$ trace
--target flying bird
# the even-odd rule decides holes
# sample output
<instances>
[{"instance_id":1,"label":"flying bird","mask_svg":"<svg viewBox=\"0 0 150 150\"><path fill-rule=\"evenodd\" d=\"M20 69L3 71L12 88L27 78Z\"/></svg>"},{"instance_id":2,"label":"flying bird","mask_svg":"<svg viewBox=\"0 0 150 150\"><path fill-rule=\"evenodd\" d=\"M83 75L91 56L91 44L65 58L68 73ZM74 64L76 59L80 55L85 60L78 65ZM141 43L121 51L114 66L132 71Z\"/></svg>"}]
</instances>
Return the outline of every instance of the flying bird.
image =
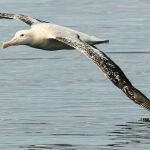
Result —
<instances>
[{"instance_id":1,"label":"flying bird","mask_svg":"<svg viewBox=\"0 0 150 150\"><path fill-rule=\"evenodd\" d=\"M18 31L11 40L3 42L2 47L6 48L10 46L22 45L26 45L31 47L53 51L51 50L73 49L77 49L82 53L85 55L95 63L103 72L111 82L125 93L127 97L129 97L132 101L150 111L150 101L144 94L134 87L124 73L117 64L110 59L104 52L96 48L96 44L106 43L110 42L107 40L98 38L94 36L91 36L81 32L75 30L69 29L71 28L61 26L51 23L23 15L12 14L8 13L0 13L0 19L13 19L24 22L26 24L31 26L31 28L30 29Z\"/></svg>"}]
</instances>

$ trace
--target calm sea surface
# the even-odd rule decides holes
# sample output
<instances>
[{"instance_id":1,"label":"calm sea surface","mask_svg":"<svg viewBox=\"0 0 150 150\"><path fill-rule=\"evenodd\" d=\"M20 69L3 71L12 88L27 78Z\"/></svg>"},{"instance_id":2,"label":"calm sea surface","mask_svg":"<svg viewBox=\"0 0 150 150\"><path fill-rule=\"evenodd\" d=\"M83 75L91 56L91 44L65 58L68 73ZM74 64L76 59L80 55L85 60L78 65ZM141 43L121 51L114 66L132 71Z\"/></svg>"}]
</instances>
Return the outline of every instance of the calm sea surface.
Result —
<instances>
[{"instance_id":1,"label":"calm sea surface","mask_svg":"<svg viewBox=\"0 0 150 150\"><path fill-rule=\"evenodd\" d=\"M0 149L3 150L102 150L150 150L150 123L148 119L150 117L150 113L136 105L111 83L93 63L76 50L65 50L52 52L39 50L24 46L20 46L8 48L4 50L0 47ZM121 0L83 0L79 1L71 0L28 0L24 1L18 0L0 0L0 12L8 12L25 14L58 24L70 27L83 32L110 40L110 44L99 45L99 48L106 52L124 71L134 85L150 97L150 48L150 0ZM0 20L0 41L11 38L17 30L28 28L25 24L10 20Z\"/></svg>"}]
</instances>

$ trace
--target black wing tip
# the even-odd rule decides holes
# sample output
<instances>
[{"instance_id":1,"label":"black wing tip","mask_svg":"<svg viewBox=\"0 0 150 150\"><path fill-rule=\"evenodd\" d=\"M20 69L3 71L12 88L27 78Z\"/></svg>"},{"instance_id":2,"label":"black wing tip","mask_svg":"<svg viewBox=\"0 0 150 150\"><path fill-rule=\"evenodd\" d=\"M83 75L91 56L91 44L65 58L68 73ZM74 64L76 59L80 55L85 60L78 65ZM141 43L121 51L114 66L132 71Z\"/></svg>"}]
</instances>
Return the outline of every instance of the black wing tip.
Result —
<instances>
[{"instance_id":1,"label":"black wing tip","mask_svg":"<svg viewBox=\"0 0 150 150\"><path fill-rule=\"evenodd\" d=\"M104 43L109 43L109 40L105 40Z\"/></svg>"},{"instance_id":2,"label":"black wing tip","mask_svg":"<svg viewBox=\"0 0 150 150\"><path fill-rule=\"evenodd\" d=\"M102 41L98 41L93 44L108 44L109 42L109 40L100 40Z\"/></svg>"},{"instance_id":3,"label":"black wing tip","mask_svg":"<svg viewBox=\"0 0 150 150\"><path fill-rule=\"evenodd\" d=\"M133 101L138 104L142 107L149 111L150 111L150 101L142 92L135 88L133 88Z\"/></svg>"},{"instance_id":4,"label":"black wing tip","mask_svg":"<svg viewBox=\"0 0 150 150\"><path fill-rule=\"evenodd\" d=\"M140 106L149 111L150 111L150 101L147 101L141 104L140 105Z\"/></svg>"},{"instance_id":5,"label":"black wing tip","mask_svg":"<svg viewBox=\"0 0 150 150\"><path fill-rule=\"evenodd\" d=\"M0 18L3 19L1 18L8 19L13 19L13 18L15 14L11 13L0 13Z\"/></svg>"}]
</instances>

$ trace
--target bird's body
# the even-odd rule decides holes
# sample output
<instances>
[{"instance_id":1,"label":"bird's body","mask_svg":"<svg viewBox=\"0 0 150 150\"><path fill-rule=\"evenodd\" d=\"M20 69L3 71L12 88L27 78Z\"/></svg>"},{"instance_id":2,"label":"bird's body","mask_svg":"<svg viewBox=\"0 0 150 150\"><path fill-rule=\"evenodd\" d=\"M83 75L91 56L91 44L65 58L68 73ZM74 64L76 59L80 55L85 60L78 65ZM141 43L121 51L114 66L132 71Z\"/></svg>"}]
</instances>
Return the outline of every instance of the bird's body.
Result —
<instances>
[{"instance_id":1,"label":"bird's body","mask_svg":"<svg viewBox=\"0 0 150 150\"><path fill-rule=\"evenodd\" d=\"M94 36L91 36L81 32L65 27L54 24L46 23L41 23L33 25L32 25L30 30L29 30L31 34L33 34L32 42L27 45L36 48L47 50L52 50L50 51L65 49L73 49L72 47L68 46L68 45L56 40L50 37L56 36L54 35L59 34L65 36L71 37L75 35L79 35L82 40L86 42L90 45L93 45L108 42L108 40L101 39Z\"/></svg>"},{"instance_id":2,"label":"bird's body","mask_svg":"<svg viewBox=\"0 0 150 150\"><path fill-rule=\"evenodd\" d=\"M11 14L5 13L0 13L0 19L14 19L25 22L27 24L31 26L31 29L18 31L13 38L9 41L5 41L3 44L3 48L4 48L15 45L27 45L31 47L47 50L54 50L69 49L76 48L94 62L103 72L112 83L120 89L132 100L136 103L150 111L150 100L141 92L133 86L124 73L117 64L116 64L103 52L99 50L94 46L95 44L106 43L108 42L108 40L104 40L96 37L95 36L91 36L81 32L73 30L69 28L50 23L29 17L28 16Z\"/></svg>"}]
</instances>

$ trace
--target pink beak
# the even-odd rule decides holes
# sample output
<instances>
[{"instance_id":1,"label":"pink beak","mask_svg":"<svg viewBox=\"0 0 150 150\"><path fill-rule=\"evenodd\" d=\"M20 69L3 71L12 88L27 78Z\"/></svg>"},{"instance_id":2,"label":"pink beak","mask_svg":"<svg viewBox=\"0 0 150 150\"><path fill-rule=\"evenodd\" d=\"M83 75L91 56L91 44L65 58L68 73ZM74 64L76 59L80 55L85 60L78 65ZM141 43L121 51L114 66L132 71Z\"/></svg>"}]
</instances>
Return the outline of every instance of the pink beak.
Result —
<instances>
[{"instance_id":1,"label":"pink beak","mask_svg":"<svg viewBox=\"0 0 150 150\"><path fill-rule=\"evenodd\" d=\"M13 37L15 38L13 38L9 41L4 41L2 45L2 48L6 48L10 46L18 45L17 38Z\"/></svg>"}]
</instances>

